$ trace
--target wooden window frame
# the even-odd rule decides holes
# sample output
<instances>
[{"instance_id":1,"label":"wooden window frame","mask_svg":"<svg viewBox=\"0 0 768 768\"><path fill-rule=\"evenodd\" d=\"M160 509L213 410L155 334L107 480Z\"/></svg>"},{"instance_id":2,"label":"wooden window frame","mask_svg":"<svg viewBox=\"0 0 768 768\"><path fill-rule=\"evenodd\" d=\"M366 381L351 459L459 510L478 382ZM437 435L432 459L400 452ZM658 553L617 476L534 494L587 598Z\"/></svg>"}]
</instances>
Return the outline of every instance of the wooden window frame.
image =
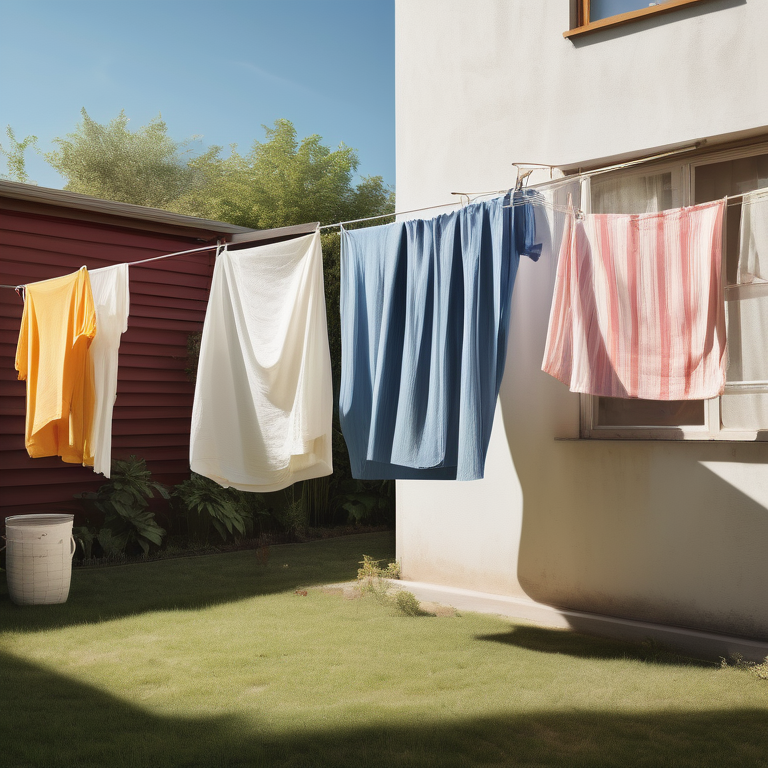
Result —
<instances>
[{"instance_id":1,"label":"wooden window frame","mask_svg":"<svg viewBox=\"0 0 768 768\"><path fill-rule=\"evenodd\" d=\"M668 13L682 8L707 2L709 0L665 0L659 5L640 9L612 16L592 22L590 22L590 6L591 0L573 0L576 4L576 26L562 34L566 39L620 26L652 16Z\"/></svg>"}]
</instances>

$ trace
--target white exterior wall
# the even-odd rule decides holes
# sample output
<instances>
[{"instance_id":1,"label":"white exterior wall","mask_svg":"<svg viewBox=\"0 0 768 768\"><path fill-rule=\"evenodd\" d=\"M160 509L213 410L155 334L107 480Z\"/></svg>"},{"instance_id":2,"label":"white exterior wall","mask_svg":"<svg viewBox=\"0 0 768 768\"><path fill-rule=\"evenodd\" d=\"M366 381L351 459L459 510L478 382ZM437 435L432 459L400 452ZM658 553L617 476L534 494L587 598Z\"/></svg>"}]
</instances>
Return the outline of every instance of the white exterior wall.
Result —
<instances>
[{"instance_id":1,"label":"white exterior wall","mask_svg":"<svg viewBox=\"0 0 768 768\"><path fill-rule=\"evenodd\" d=\"M552 291L554 262L534 263L523 257L514 292L509 353L484 480L467 483L398 481L397 553L407 579L506 595L523 595L559 607L762 638L768 637L768 443L722 443L556 440L578 437L578 397L540 370ZM514 181L513 161L570 165L689 144L696 139L768 131L768 1L718 0L570 42L561 37L569 22L570 0L396 0L397 151L397 206L403 210L450 201L450 191L480 191L510 187Z\"/></svg>"}]
</instances>

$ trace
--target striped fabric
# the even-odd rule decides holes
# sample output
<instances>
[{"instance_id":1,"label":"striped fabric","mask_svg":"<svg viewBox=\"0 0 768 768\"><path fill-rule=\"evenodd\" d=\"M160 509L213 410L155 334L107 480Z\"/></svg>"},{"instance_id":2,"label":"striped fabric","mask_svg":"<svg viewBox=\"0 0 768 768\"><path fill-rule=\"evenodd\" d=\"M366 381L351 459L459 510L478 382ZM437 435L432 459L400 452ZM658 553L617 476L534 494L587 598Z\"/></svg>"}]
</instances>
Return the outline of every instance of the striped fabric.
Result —
<instances>
[{"instance_id":1,"label":"striped fabric","mask_svg":"<svg viewBox=\"0 0 768 768\"><path fill-rule=\"evenodd\" d=\"M725 200L690 207L637 215L595 214L579 219L569 215L560 255L542 370L568 385L571 391L601 396L661 400L708 399L723 393L726 371L724 302L721 281L721 233Z\"/></svg>"}]
</instances>

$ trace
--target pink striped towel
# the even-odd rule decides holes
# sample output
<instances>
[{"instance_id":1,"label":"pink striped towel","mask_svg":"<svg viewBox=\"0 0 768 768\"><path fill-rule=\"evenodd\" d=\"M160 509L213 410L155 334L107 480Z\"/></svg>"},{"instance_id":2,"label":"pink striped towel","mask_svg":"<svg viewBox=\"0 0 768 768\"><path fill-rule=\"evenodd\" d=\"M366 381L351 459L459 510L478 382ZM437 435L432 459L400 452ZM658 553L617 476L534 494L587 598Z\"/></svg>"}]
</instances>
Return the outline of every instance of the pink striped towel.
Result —
<instances>
[{"instance_id":1,"label":"pink striped towel","mask_svg":"<svg viewBox=\"0 0 768 768\"><path fill-rule=\"evenodd\" d=\"M569 386L571 391L603 396L663 400L708 399L723 393L726 372L724 299L721 283L721 233L725 200L690 207L637 215L609 214L586 215L582 220L569 215L562 241L542 369Z\"/></svg>"}]
</instances>

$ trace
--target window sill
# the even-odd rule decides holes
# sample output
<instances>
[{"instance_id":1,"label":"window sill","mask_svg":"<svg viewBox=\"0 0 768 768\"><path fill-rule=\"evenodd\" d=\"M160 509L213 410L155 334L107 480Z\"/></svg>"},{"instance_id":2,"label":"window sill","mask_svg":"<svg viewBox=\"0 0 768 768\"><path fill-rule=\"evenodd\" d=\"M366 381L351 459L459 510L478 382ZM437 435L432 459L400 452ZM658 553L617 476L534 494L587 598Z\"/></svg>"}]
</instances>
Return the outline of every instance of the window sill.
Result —
<instances>
[{"instance_id":1,"label":"window sill","mask_svg":"<svg viewBox=\"0 0 768 768\"><path fill-rule=\"evenodd\" d=\"M654 6L609 17L574 28L563 33L564 37L568 39L591 33L624 25L650 16L662 14L677 10L682 7L699 4L708 0L668 0L661 5Z\"/></svg>"}]
</instances>

